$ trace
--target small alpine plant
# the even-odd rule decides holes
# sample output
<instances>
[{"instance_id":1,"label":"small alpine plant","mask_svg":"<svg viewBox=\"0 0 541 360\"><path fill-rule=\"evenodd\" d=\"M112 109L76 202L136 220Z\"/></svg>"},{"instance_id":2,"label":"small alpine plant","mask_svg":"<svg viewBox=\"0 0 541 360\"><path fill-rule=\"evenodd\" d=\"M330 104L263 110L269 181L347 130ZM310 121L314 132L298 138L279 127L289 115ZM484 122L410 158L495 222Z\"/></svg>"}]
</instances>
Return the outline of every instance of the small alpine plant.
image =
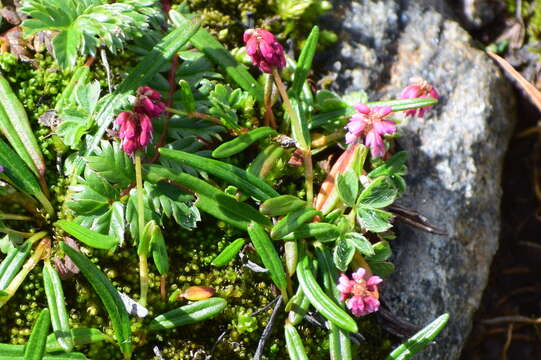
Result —
<instances>
[{"instance_id":1,"label":"small alpine plant","mask_svg":"<svg viewBox=\"0 0 541 360\"><path fill-rule=\"evenodd\" d=\"M0 352L26 359L85 358L86 346L106 340L117 344L110 358L141 359L149 348L159 359L169 337L189 336L191 330L171 333L171 329L205 321L204 328L216 327L211 319L231 319L230 305L244 303L225 287L212 287L197 276L186 289L175 285L191 265L179 262L179 251L203 258L209 257L179 243L173 234L196 234L199 229L217 224L227 243L212 239L220 251L203 265L218 272L226 266L233 270L233 278L254 272L275 299L267 307L274 307L256 347L243 349L252 359L261 359L272 351L269 336L284 338L289 359L307 359L322 355L303 345L299 324L318 323L328 340L318 335L319 350L328 346L331 359L356 359L359 347L352 344L361 322L378 315L385 287L396 267L391 263L395 200L406 191L407 153L397 150L394 140L400 133L400 121L406 116L429 116L440 95L427 81L416 77L395 100L369 99L370 90L344 96L314 85L311 70L320 34L316 25L294 58L287 55L280 41L285 40L262 28L248 29L243 35L244 48L229 52L183 5L176 10L166 1L134 0L109 3L100 1L27 0L23 9L28 17L21 26L28 35L47 30L56 62L70 75L39 125L30 121L20 99L3 75L0 79L0 147L0 251L0 307L17 300L30 279L39 279L44 299L27 344L0 344ZM445 314L392 353L390 359L404 358L422 349L444 326L448 318ZM90 314L107 314L108 318L84 329L75 323L69 295L87 296L91 292ZM57 156L44 156L33 129L39 127L55 140ZM128 55L136 64L123 74L111 74L107 57ZM227 342L234 331L254 332L250 314L245 314L216 340ZM122 271L137 279L135 292L109 269L111 261L122 261ZM92 81L92 71L98 66L107 70L107 82ZM247 286L256 293L263 288L255 283ZM280 336L272 332L272 327L284 328ZM199 350L211 356L211 348Z\"/></svg>"}]
</instances>

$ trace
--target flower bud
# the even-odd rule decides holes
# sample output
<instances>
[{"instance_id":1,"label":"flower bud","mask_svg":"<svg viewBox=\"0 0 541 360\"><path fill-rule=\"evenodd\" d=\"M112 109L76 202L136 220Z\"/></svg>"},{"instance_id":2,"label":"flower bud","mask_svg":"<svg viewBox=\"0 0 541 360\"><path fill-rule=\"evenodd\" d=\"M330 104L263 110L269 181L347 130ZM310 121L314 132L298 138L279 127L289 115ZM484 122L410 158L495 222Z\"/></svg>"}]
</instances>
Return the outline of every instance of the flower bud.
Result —
<instances>
[{"instance_id":1,"label":"flower bud","mask_svg":"<svg viewBox=\"0 0 541 360\"><path fill-rule=\"evenodd\" d=\"M433 98L438 99L439 95L437 91L425 80L419 77L414 77L410 79L410 85L405 88L402 93L401 96L402 99L427 98ZM423 117L426 111L430 109L431 105L415 109L410 109L404 111L407 116L412 116Z\"/></svg>"},{"instance_id":2,"label":"flower bud","mask_svg":"<svg viewBox=\"0 0 541 360\"><path fill-rule=\"evenodd\" d=\"M165 104L161 100L161 94L157 91L147 86L141 86L137 89L136 98L137 96L136 104L134 108L135 112L147 114L150 117L159 117L165 110Z\"/></svg>"},{"instance_id":3,"label":"flower bud","mask_svg":"<svg viewBox=\"0 0 541 360\"><path fill-rule=\"evenodd\" d=\"M243 39L246 46L247 54L251 57L253 65L258 67L263 73L272 73L272 69L276 68L280 69L284 67L286 63L283 46L276 40L274 35L268 31L263 29L248 29L244 34Z\"/></svg>"}]
</instances>

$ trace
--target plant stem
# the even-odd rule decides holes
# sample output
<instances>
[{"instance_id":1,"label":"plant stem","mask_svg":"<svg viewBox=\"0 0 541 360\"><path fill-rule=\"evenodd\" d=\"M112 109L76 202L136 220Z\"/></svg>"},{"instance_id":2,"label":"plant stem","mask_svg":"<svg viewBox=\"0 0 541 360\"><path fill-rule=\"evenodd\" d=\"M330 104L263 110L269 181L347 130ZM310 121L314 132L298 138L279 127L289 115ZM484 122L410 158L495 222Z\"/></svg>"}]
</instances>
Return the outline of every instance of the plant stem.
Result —
<instances>
[{"instance_id":1,"label":"plant stem","mask_svg":"<svg viewBox=\"0 0 541 360\"><path fill-rule=\"evenodd\" d=\"M49 238L45 238L47 239L42 240L32 255L23 266L19 273L15 276L6 289L3 290L4 296L0 296L0 308L8 302L18 289L28 274L37 264L42 258L46 256L50 249L51 242ZM41 234L39 232L36 236Z\"/></svg>"},{"instance_id":2,"label":"plant stem","mask_svg":"<svg viewBox=\"0 0 541 360\"><path fill-rule=\"evenodd\" d=\"M5 234L10 234L19 235L23 237L28 238L32 237L34 234L35 233L26 232L22 232L14 230L10 228L4 227L0 227L0 232L7 233Z\"/></svg>"},{"instance_id":3,"label":"plant stem","mask_svg":"<svg viewBox=\"0 0 541 360\"><path fill-rule=\"evenodd\" d=\"M36 193L38 194L34 194L34 195L38 201L42 204L45 210L48 214L52 216L54 213L54 209L52 205L45 195L46 194L40 193Z\"/></svg>"},{"instance_id":4,"label":"plant stem","mask_svg":"<svg viewBox=\"0 0 541 360\"><path fill-rule=\"evenodd\" d=\"M135 155L136 188L137 192L137 203L138 223L139 241L141 243L145 224L144 223L144 199L142 175L141 153L138 151ZM139 255L140 284L140 302L142 306L146 306L148 290L148 264L146 255Z\"/></svg>"},{"instance_id":5,"label":"plant stem","mask_svg":"<svg viewBox=\"0 0 541 360\"><path fill-rule=\"evenodd\" d=\"M311 150L310 146L306 141L302 132L303 127L300 119L293 107L287 93L285 86L282 81L279 73L276 68L274 68L272 73L274 80L282 98L284 106L290 117L293 136L297 142L297 146L302 150L304 159L305 178L306 196L307 201L310 205L313 201L313 167L311 155Z\"/></svg>"},{"instance_id":6,"label":"plant stem","mask_svg":"<svg viewBox=\"0 0 541 360\"><path fill-rule=\"evenodd\" d=\"M264 125L266 126L270 125L274 129L278 128L276 122L272 109L272 100L273 86L274 84L272 75L268 75L265 83L264 96L264 104L265 108L264 119Z\"/></svg>"},{"instance_id":7,"label":"plant stem","mask_svg":"<svg viewBox=\"0 0 541 360\"><path fill-rule=\"evenodd\" d=\"M208 120L218 125L224 126L223 125L220 119L211 115L206 114L198 112L187 112L176 109L170 107L166 107L165 109L166 111L174 114L186 116L192 118L197 118L201 119Z\"/></svg>"},{"instance_id":8,"label":"plant stem","mask_svg":"<svg viewBox=\"0 0 541 360\"><path fill-rule=\"evenodd\" d=\"M0 220L15 220L28 221L32 221L33 219L33 218L29 216L19 215L12 214L0 213Z\"/></svg>"}]
</instances>

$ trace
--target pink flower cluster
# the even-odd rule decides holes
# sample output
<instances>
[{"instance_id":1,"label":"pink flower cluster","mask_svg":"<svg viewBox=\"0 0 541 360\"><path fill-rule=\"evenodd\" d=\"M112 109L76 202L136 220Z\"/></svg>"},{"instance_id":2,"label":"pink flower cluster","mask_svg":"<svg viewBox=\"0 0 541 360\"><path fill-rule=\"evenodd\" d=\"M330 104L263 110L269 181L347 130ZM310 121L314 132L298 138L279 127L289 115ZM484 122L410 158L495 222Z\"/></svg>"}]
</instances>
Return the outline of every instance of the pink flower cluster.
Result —
<instances>
[{"instance_id":1,"label":"pink flower cluster","mask_svg":"<svg viewBox=\"0 0 541 360\"><path fill-rule=\"evenodd\" d=\"M134 107L134 112L121 112L115 120L115 124L119 126L119 138L121 139L122 147L125 153L131 156L137 151L145 148L151 142L153 127L151 118L160 116L165 111L165 105L161 100L161 96L159 92L147 86L142 86L138 88L136 95L136 103Z\"/></svg>"},{"instance_id":2,"label":"pink flower cluster","mask_svg":"<svg viewBox=\"0 0 541 360\"><path fill-rule=\"evenodd\" d=\"M366 270L362 267L352 274L352 280L346 274L341 274L337 288L340 292L340 301L346 301L346 306L351 310L352 314L358 317L363 316L378 311L380 307L378 286L383 280L378 276L371 276L366 280Z\"/></svg>"},{"instance_id":3,"label":"pink flower cluster","mask_svg":"<svg viewBox=\"0 0 541 360\"><path fill-rule=\"evenodd\" d=\"M439 95L437 91L425 80L419 77L414 77L410 79L410 85L405 88L402 93L401 96L402 99L427 98L433 98L438 99ZM411 116L423 117L426 111L432 107L430 106L420 108L404 110L406 115Z\"/></svg>"},{"instance_id":4,"label":"pink flower cluster","mask_svg":"<svg viewBox=\"0 0 541 360\"><path fill-rule=\"evenodd\" d=\"M364 144L370 147L372 156L375 157L382 157L385 153L385 148L382 135L388 134L392 134L396 132L396 127L394 122L385 119L392 111L391 107L373 107L371 108L364 104L359 103L354 106L358 113L352 116L345 128L349 131L346 135L346 143L349 144L353 143L359 139L364 138Z\"/></svg>"},{"instance_id":5,"label":"pink flower cluster","mask_svg":"<svg viewBox=\"0 0 541 360\"><path fill-rule=\"evenodd\" d=\"M272 69L276 68L280 69L284 67L286 63L283 46L276 40L274 35L268 31L263 29L249 29L245 31L243 38L246 48L247 53L251 58L253 65L258 67L263 73L272 73Z\"/></svg>"}]
</instances>

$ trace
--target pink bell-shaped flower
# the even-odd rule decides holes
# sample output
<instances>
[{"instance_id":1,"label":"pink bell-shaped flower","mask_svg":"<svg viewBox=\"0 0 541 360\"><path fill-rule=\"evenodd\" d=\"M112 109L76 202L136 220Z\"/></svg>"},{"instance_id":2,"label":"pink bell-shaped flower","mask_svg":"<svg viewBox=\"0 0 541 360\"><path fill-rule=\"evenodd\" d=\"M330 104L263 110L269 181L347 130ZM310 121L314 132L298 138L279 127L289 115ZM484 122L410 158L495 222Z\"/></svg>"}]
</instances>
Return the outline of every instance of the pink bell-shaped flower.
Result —
<instances>
[{"instance_id":1,"label":"pink bell-shaped flower","mask_svg":"<svg viewBox=\"0 0 541 360\"><path fill-rule=\"evenodd\" d=\"M275 68L282 69L286 64L284 50L281 44L276 39L274 35L268 31L263 29L247 29L244 34L243 39L246 46L246 50L252 61L253 65L258 67L263 73L272 73L272 69Z\"/></svg>"}]
</instances>

